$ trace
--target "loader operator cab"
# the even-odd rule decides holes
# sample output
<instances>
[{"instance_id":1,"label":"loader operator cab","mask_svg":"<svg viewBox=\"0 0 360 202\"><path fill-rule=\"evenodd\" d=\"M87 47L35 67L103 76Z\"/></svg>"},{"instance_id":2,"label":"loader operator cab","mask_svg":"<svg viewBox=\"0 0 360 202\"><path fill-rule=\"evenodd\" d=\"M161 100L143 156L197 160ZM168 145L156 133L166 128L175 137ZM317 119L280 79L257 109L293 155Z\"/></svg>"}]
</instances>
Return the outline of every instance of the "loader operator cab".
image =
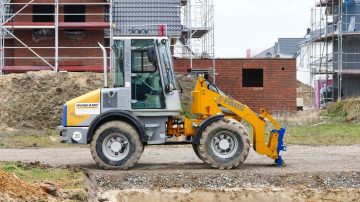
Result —
<instances>
[{"instance_id":1,"label":"loader operator cab","mask_svg":"<svg viewBox=\"0 0 360 202\"><path fill-rule=\"evenodd\" d=\"M176 88L176 82L172 66L169 42L167 38L156 37L142 38L119 38L115 39L113 48L115 57L114 88L130 87L131 91L131 109L134 110L159 109L166 109L168 103L165 101L174 94L178 94L177 90Z\"/></svg>"}]
</instances>

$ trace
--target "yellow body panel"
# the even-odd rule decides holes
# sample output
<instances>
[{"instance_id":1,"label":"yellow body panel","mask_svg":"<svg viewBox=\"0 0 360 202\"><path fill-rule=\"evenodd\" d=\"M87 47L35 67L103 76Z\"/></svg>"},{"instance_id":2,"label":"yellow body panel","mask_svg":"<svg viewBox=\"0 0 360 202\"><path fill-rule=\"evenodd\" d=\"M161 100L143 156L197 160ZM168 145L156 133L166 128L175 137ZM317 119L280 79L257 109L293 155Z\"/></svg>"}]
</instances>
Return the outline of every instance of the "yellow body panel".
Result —
<instances>
[{"instance_id":1,"label":"yellow body panel","mask_svg":"<svg viewBox=\"0 0 360 202\"><path fill-rule=\"evenodd\" d=\"M67 126L83 126L82 124L93 116L97 114L96 112L100 113L100 106L101 88L96 90L88 93L76 98L71 100L66 103L67 109Z\"/></svg>"}]
</instances>

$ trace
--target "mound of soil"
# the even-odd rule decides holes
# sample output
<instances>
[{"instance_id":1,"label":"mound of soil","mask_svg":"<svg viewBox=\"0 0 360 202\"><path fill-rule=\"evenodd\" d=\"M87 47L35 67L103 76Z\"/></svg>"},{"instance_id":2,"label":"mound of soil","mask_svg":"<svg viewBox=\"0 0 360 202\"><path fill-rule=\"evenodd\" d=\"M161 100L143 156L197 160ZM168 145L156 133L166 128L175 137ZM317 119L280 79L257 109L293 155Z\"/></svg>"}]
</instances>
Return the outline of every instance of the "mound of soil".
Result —
<instances>
[{"instance_id":1,"label":"mound of soil","mask_svg":"<svg viewBox=\"0 0 360 202\"><path fill-rule=\"evenodd\" d=\"M48 196L39 185L31 185L18 179L14 174L7 173L0 171L0 201L12 201L16 200L23 201L46 201L48 200Z\"/></svg>"},{"instance_id":2,"label":"mound of soil","mask_svg":"<svg viewBox=\"0 0 360 202\"><path fill-rule=\"evenodd\" d=\"M96 89L102 85L102 81L101 74L93 73L56 73L48 71L43 71L41 72L34 72L23 74L14 74L2 76L0 78L0 123L5 124L13 128L31 128L35 129L54 128L61 124L61 117L64 103L69 100Z\"/></svg>"},{"instance_id":3,"label":"mound of soil","mask_svg":"<svg viewBox=\"0 0 360 202\"><path fill-rule=\"evenodd\" d=\"M299 81L297 81L297 97L299 98L303 98L304 104L306 106L312 106L313 104L312 96L311 95L314 91L314 89L310 86Z\"/></svg>"},{"instance_id":4,"label":"mound of soil","mask_svg":"<svg viewBox=\"0 0 360 202\"><path fill-rule=\"evenodd\" d=\"M196 78L192 77L194 76L183 74L177 73L176 76L177 81L180 85L180 92L183 91L180 94L182 106L182 114L189 118L193 116L191 113L191 91L193 91L195 87L196 82Z\"/></svg>"},{"instance_id":5,"label":"mound of soil","mask_svg":"<svg viewBox=\"0 0 360 202\"><path fill-rule=\"evenodd\" d=\"M360 100L359 98L355 99L356 98L352 99L344 100L333 103L326 107L325 111L324 111L323 115L327 117L331 120L338 122L339 122L360 123Z\"/></svg>"},{"instance_id":6,"label":"mound of soil","mask_svg":"<svg viewBox=\"0 0 360 202\"><path fill-rule=\"evenodd\" d=\"M0 128L4 127L17 128L46 129L48 128L53 129L61 124L61 120L63 108L63 104L69 100L101 87L103 84L102 74L82 72L80 73L56 73L49 71L43 71L39 72L31 72L23 74L17 74L5 75L0 77ZM195 79L182 74L177 74L176 76L184 91L181 95L181 99L184 101L183 108L189 109L191 94L195 84Z\"/></svg>"}]
</instances>

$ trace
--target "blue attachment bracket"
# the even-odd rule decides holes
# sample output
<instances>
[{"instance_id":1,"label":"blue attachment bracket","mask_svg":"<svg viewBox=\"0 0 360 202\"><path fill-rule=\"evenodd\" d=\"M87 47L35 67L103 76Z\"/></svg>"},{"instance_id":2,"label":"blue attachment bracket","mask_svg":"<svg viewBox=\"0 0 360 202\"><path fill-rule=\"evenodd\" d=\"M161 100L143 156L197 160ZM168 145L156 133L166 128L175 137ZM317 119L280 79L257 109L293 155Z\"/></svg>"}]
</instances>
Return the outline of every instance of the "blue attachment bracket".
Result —
<instances>
[{"instance_id":1,"label":"blue attachment bracket","mask_svg":"<svg viewBox=\"0 0 360 202\"><path fill-rule=\"evenodd\" d=\"M283 138L284 138L286 130L285 128L281 128L280 130L274 130L271 132L277 132L279 136L278 137L278 142L277 149L278 157L275 161L275 162L278 167L282 167L286 164L284 164L284 160L282 158L280 154L281 151L286 151L287 149L287 148L284 144Z\"/></svg>"}]
</instances>

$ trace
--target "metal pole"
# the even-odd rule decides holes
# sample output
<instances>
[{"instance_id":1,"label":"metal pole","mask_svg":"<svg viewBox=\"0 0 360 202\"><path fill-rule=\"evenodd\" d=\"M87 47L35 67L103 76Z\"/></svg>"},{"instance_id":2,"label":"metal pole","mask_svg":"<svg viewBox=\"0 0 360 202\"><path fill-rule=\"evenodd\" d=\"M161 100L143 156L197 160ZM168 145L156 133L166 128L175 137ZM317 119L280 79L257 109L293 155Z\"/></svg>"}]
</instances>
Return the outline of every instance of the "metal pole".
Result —
<instances>
[{"instance_id":1,"label":"metal pole","mask_svg":"<svg viewBox=\"0 0 360 202\"><path fill-rule=\"evenodd\" d=\"M192 1L190 0L188 2L189 9L188 10L189 20L188 18L189 22L189 28L188 28L189 30L188 43L190 54L190 68L192 71L193 67L193 59L192 42Z\"/></svg>"},{"instance_id":2,"label":"metal pole","mask_svg":"<svg viewBox=\"0 0 360 202\"><path fill-rule=\"evenodd\" d=\"M4 37L2 24L3 24L5 12L5 8L3 3L5 2L1 1L0 4L0 21L1 19L0 26L1 26L0 29L0 52L1 50L0 55L0 75L2 75L2 72L4 64L4 50L5 52L4 44L5 46L4 41Z\"/></svg>"},{"instance_id":3,"label":"metal pole","mask_svg":"<svg viewBox=\"0 0 360 202\"><path fill-rule=\"evenodd\" d=\"M334 68L335 64L334 59L335 54L334 56L335 47L334 49L335 39L335 35L336 27L334 21L335 13L334 0L332 0L332 2L331 9L333 18L332 23L332 41L331 39L332 45L331 43L332 51L332 63L331 72L332 80L333 84L332 84L334 88L334 83L335 77L334 79L335 72ZM332 101L335 101L335 94L333 89L332 96Z\"/></svg>"},{"instance_id":4,"label":"metal pole","mask_svg":"<svg viewBox=\"0 0 360 202\"><path fill-rule=\"evenodd\" d=\"M104 73L103 71L104 75L104 87L107 88L108 86L108 75L107 68L108 70L107 63L107 53L105 48L102 44L98 43L98 44L100 47L103 53L103 69Z\"/></svg>"},{"instance_id":5,"label":"metal pole","mask_svg":"<svg viewBox=\"0 0 360 202\"><path fill-rule=\"evenodd\" d=\"M325 83L326 81L325 88L325 104L328 100L328 70L329 66L328 49L329 48L328 43L329 43L328 38L328 14L326 13L327 11L327 7L326 7L324 12L325 12L325 19L326 17L325 24L325 42L326 42L325 46L326 50L325 55L326 53L325 60L326 60L325 67L325 80L326 78Z\"/></svg>"},{"instance_id":6,"label":"metal pole","mask_svg":"<svg viewBox=\"0 0 360 202\"><path fill-rule=\"evenodd\" d=\"M343 62L342 49L343 43L342 38L343 38L342 34L343 30L342 31L343 17L343 1L341 0L339 0L339 19L338 23L339 23L338 45L338 100L341 100L342 84L342 74Z\"/></svg>"},{"instance_id":7,"label":"metal pole","mask_svg":"<svg viewBox=\"0 0 360 202\"><path fill-rule=\"evenodd\" d=\"M59 48L58 50L59 44L59 26L58 28L59 22L59 0L55 0L55 30L55 68L55 72L58 72L59 68L58 69L59 55Z\"/></svg>"},{"instance_id":8,"label":"metal pole","mask_svg":"<svg viewBox=\"0 0 360 202\"><path fill-rule=\"evenodd\" d=\"M110 68L111 72L115 72L114 59L115 58L113 54L114 54L113 50L112 48L114 44L113 37L113 1L111 0L109 0L109 22L110 26L109 30L110 34Z\"/></svg>"},{"instance_id":9,"label":"metal pole","mask_svg":"<svg viewBox=\"0 0 360 202\"><path fill-rule=\"evenodd\" d=\"M215 1L211 0L211 15L212 15L210 19L212 34L211 38L212 37L211 41L212 39L212 43L211 46L212 44L211 50L212 48L212 53L213 55L212 54L213 76L213 81L215 85L216 83L216 68L215 51L215 29L214 31L215 27L214 20L215 15L214 10L214 2Z\"/></svg>"}]
</instances>

